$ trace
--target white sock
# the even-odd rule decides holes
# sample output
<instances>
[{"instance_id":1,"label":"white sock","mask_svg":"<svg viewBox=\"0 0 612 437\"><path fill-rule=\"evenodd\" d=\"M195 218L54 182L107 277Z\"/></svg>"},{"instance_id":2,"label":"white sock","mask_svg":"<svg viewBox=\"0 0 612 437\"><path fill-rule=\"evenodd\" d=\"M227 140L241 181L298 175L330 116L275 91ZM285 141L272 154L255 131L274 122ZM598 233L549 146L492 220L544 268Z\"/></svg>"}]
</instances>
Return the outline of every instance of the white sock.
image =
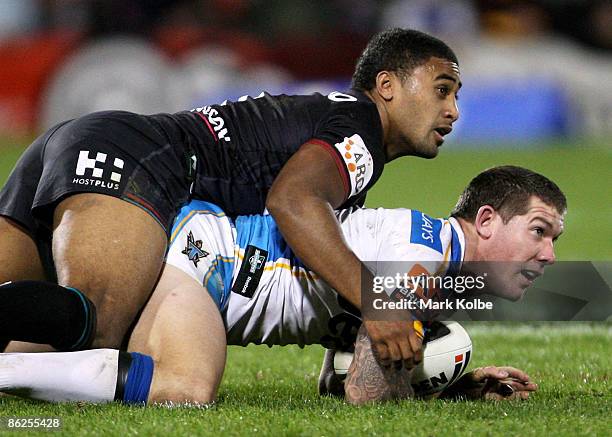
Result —
<instances>
[{"instance_id":1,"label":"white sock","mask_svg":"<svg viewBox=\"0 0 612 437\"><path fill-rule=\"evenodd\" d=\"M74 352L33 353L8 353L0 354L0 390L29 398L55 402L80 401L100 403L113 401L117 382L119 350L105 349Z\"/></svg>"}]
</instances>

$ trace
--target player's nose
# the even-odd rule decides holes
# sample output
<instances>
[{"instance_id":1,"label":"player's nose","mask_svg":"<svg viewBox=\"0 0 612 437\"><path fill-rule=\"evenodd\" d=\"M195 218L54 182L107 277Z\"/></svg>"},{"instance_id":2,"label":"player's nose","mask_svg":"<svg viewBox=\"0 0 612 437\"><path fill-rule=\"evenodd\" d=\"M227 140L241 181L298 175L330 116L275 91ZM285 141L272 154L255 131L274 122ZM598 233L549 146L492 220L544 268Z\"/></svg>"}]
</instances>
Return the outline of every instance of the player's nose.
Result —
<instances>
[{"instance_id":1,"label":"player's nose","mask_svg":"<svg viewBox=\"0 0 612 437\"><path fill-rule=\"evenodd\" d=\"M538 261L546 265L551 265L555 263L556 257L554 249L554 244L552 239L543 241L543 246L539 252Z\"/></svg>"},{"instance_id":2,"label":"player's nose","mask_svg":"<svg viewBox=\"0 0 612 437\"><path fill-rule=\"evenodd\" d=\"M458 120L459 116L459 109L457 104L456 99L451 99L446 109L445 107L444 117L450 120L452 124L453 123Z\"/></svg>"}]
</instances>

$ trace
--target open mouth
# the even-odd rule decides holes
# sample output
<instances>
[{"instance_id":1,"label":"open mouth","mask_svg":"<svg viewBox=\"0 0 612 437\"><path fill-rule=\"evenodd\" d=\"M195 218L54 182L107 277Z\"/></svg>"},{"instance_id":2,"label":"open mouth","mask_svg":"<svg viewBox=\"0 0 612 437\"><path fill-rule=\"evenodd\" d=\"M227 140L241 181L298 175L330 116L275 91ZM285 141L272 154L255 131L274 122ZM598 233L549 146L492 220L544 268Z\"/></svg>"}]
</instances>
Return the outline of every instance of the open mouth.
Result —
<instances>
[{"instance_id":1,"label":"open mouth","mask_svg":"<svg viewBox=\"0 0 612 437\"><path fill-rule=\"evenodd\" d=\"M434 129L439 135L443 137L448 134L452 131L452 128L449 126L444 126L446 127L441 127Z\"/></svg>"},{"instance_id":2,"label":"open mouth","mask_svg":"<svg viewBox=\"0 0 612 437\"><path fill-rule=\"evenodd\" d=\"M526 269L522 269L524 270L521 270L521 274L527 279L531 282L535 281L540 275L541 277L541 273L536 271Z\"/></svg>"},{"instance_id":3,"label":"open mouth","mask_svg":"<svg viewBox=\"0 0 612 437\"><path fill-rule=\"evenodd\" d=\"M444 141L444 136L451 132L453 128L449 127L441 127L434 129L434 130L436 134L436 138L438 145L442 144Z\"/></svg>"}]
</instances>

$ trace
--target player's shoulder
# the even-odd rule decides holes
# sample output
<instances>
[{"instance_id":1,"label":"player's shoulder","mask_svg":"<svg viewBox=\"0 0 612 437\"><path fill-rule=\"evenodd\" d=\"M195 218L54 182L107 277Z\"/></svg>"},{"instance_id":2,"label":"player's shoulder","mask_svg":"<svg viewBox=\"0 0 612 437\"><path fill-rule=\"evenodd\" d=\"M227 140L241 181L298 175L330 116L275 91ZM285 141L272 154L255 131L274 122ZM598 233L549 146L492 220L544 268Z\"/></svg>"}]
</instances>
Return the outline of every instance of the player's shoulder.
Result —
<instances>
[{"instance_id":1,"label":"player's shoulder","mask_svg":"<svg viewBox=\"0 0 612 437\"><path fill-rule=\"evenodd\" d=\"M340 91L333 91L326 93L321 93L317 92L306 95L272 95L264 91L258 96L253 99L271 104L290 102L294 107L298 108L303 105L306 106L318 106L324 112L366 112L370 114L377 114L376 105L366 94L358 90L351 89Z\"/></svg>"},{"instance_id":2,"label":"player's shoulder","mask_svg":"<svg viewBox=\"0 0 612 437\"><path fill-rule=\"evenodd\" d=\"M234 101L227 100L221 103L195 109L191 111L208 113L213 110L218 113L231 117L258 114L262 117L270 116L281 119L291 119L297 116L313 124L315 130L327 129L342 126L353 130L360 127L363 135L368 135L369 131L373 131L373 136L382 138L378 131L382 126L376 105L366 94L358 90L351 89L343 91L334 91L324 94L316 92L308 95L273 94L263 91L258 95L254 96L245 95Z\"/></svg>"},{"instance_id":3,"label":"player's shoulder","mask_svg":"<svg viewBox=\"0 0 612 437\"><path fill-rule=\"evenodd\" d=\"M444 251L446 245L444 241L446 220L441 218L435 218L421 211L415 209L411 209L404 214L410 217L409 237L411 245L423 246L436 252L442 256Z\"/></svg>"},{"instance_id":4,"label":"player's shoulder","mask_svg":"<svg viewBox=\"0 0 612 437\"><path fill-rule=\"evenodd\" d=\"M349 89L342 91L332 91L326 94L320 94L320 96L330 102L330 105L337 106L344 106L349 107L354 106L358 107L363 106L375 106L375 103L362 91L355 89Z\"/></svg>"},{"instance_id":5,"label":"player's shoulder","mask_svg":"<svg viewBox=\"0 0 612 437\"><path fill-rule=\"evenodd\" d=\"M341 116L344 115L356 121L365 121L372 124L372 119L379 118L378 110L375 103L364 93L358 90L351 89L343 91L333 91L327 94L319 94L318 99L321 103L327 105L329 113ZM375 127L375 125L370 127Z\"/></svg>"},{"instance_id":6,"label":"player's shoulder","mask_svg":"<svg viewBox=\"0 0 612 437\"><path fill-rule=\"evenodd\" d=\"M319 97L321 104L325 106L320 128L323 129L344 126L350 131L357 133L371 141L382 144L382 124L376 104L364 93L358 90L352 89L345 91L334 91Z\"/></svg>"},{"instance_id":7,"label":"player's shoulder","mask_svg":"<svg viewBox=\"0 0 612 437\"><path fill-rule=\"evenodd\" d=\"M452 218L437 218L416 209L398 208L391 209L377 208L377 218L383 239L387 240L390 246L394 247L397 256L406 260L411 257L415 260L419 258L444 261L454 260L458 261L462 258L464 242L462 232L457 222Z\"/></svg>"},{"instance_id":8,"label":"player's shoulder","mask_svg":"<svg viewBox=\"0 0 612 437\"><path fill-rule=\"evenodd\" d=\"M197 108L193 111L209 111L214 109L217 113L225 114L229 116L233 115L253 112L262 116L273 113L275 117L286 118L294 114L309 119L316 124L325 125L328 120L336 120L344 124L364 123L370 126L370 129L375 128L376 124L375 118L379 118L378 111L374 102L361 91L351 89L343 91L332 91L328 93L296 94L272 94L266 91L254 96L243 95L234 101L228 100L202 108Z\"/></svg>"}]
</instances>

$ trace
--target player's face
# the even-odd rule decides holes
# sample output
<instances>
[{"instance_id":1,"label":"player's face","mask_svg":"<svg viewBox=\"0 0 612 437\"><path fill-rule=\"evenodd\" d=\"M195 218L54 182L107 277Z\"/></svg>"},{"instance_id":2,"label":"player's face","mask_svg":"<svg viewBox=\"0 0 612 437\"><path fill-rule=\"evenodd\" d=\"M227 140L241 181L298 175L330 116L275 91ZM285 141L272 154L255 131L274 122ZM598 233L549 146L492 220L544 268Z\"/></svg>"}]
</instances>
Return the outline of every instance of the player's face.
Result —
<instances>
[{"instance_id":1,"label":"player's face","mask_svg":"<svg viewBox=\"0 0 612 437\"><path fill-rule=\"evenodd\" d=\"M432 56L428 62L414 69L411 75L403 81L398 80L398 89L388 103L388 110L392 139L397 142L401 153L428 158L436 157L439 148L444 141L444 136L451 132L453 123L459 118L457 102L457 94L461 85L458 66L453 62Z\"/></svg>"},{"instance_id":2,"label":"player's face","mask_svg":"<svg viewBox=\"0 0 612 437\"><path fill-rule=\"evenodd\" d=\"M526 290L543 272L545 266L553 264L555 260L554 243L563 230L564 224L564 217L555 208L535 196L530 199L529 207L526 214L512 217L505 225L499 214L495 217L491 233L491 237L484 245L482 255L483 261L504 261L487 264L491 272L489 280L493 293L506 299L517 300L521 298Z\"/></svg>"}]
</instances>

